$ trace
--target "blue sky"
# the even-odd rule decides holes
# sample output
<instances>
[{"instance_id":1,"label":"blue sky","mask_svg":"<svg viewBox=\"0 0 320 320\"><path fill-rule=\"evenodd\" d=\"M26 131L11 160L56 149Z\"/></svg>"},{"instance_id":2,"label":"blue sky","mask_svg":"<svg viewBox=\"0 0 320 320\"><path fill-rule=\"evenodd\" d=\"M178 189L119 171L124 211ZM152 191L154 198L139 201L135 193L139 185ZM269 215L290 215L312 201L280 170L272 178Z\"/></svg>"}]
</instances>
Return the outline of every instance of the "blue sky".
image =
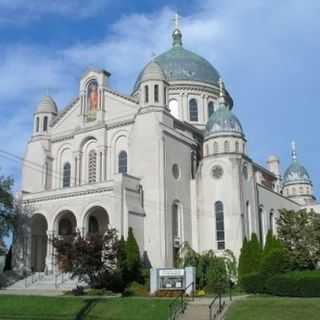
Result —
<instances>
[{"instance_id":1,"label":"blue sky","mask_svg":"<svg viewBox=\"0 0 320 320\"><path fill-rule=\"evenodd\" d=\"M42 95L49 91L61 109L78 93L80 75L90 66L104 68L112 73L111 86L121 92L129 93L139 72L150 59L153 53L159 54L171 46L172 17L176 11L181 15L184 46L208 59L219 71L235 102L234 110L243 125L249 144L249 153L254 160L263 165L270 154L279 155L283 172L290 163L290 140L297 142L298 157L310 173L315 186L316 194L320 194L320 179L318 161L320 142L318 132L320 113L319 103L320 65L319 59L320 45L318 38L320 31L320 2L315 0L271 0L267 1L251 0L225 0L125 1L97 0L93 1L73 0L0 0L0 7L0 149L22 156L31 131L33 113ZM19 189L21 162L0 156L1 174L13 175L17 182L15 189Z\"/></svg>"}]
</instances>

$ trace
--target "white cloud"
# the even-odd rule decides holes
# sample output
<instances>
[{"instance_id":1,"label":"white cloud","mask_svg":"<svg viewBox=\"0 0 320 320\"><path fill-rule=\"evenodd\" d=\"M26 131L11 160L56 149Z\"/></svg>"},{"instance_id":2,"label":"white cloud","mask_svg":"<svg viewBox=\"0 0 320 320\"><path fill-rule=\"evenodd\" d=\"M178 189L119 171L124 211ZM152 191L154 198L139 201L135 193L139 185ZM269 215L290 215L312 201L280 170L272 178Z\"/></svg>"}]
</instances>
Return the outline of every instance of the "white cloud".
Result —
<instances>
[{"instance_id":1,"label":"white cloud","mask_svg":"<svg viewBox=\"0 0 320 320\"><path fill-rule=\"evenodd\" d=\"M107 7L110 2L109 0L96 0L92 1L82 0L0 0L0 10L1 14L0 19L0 23L22 23L39 19L46 15L66 16L70 19L76 19L89 17L98 13L103 8Z\"/></svg>"}]
</instances>

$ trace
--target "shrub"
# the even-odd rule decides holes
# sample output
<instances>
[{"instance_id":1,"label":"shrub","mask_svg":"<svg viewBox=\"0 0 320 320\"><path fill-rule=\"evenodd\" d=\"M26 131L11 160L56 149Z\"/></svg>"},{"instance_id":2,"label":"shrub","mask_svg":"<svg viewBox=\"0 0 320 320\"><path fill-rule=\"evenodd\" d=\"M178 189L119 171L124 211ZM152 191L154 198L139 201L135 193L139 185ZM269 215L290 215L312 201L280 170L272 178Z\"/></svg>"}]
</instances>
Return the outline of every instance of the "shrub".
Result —
<instances>
[{"instance_id":1,"label":"shrub","mask_svg":"<svg viewBox=\"0 0 320 320\"><path fill-rule=\"evenodd\" d=\"M262 249L257 237L258 236L254 233L253 233L250 241L245 240L244 238L243 244L240 255L239 262L239 271L238 271L240 283L241 283L241 280L245 275L253 273L259 272L262 254Z\"/></svg>"},{"instance_id":2,"label":"shrub","mask_svg":"<svg viewBox=\"0 0 320 320\"><path fill-rule=\"evenodd\" d=\"M279 239L278 239L273 235L271 230L269 230L266 237L266 242L263 251L263 257L269 254L269 253L275 249L283 248L283 246L280 241Z\"/></svg>"},{"instance_id":3,"label":"shrub","mask_svg":"<svg viewBox=\"0 0 320 320\"><path fill-rule=\"evenodd\" d=\"M136 240L134 236L132 228L130 226L128 233L128 237L126 243L126 263L128 280L129 282L136 281L140 283L143 281L142 272L142 264L140 256L139 248Z\"/></svg>"},{"instance_id":4,"label":"shrub","mask_svg":"<svg viewBox=\"0 0 320 320\"><path fill-rule=\"evenodd\" d=\"M145 286L142 285L136 282L132 282L128 289L128 291L131 293L128 295L134 296L138 296L145 297L149 295L148 291Z\"/></svg>"},{"instance_id":5,"label":"shrub","mask_svg":"<svg viewBox=\"0 0 320 320\"><path fill-rule=\"evenodd\" d=\"M221 293L225 292L225 291L228 286L228 279L229 281L227 274L226 265L224 259L219 257L213 257L210 262L208 270L208 277L207 290L210 292L217 293Z\"/></svg>"},{"instance_id":6,"label":"shrub","mask_svg":"<svg viewBox=\"0 0 320 320\"><path fill-rule=\"evenodd\" d=\"M275 275L266 281L266 292L273 295L279 296L302 297L320 297L320 271L304 271L298 272L291 272L284 274Z\"/></svg>"},{"instance_id":7,"label":"shrub","mask_svg":"<svg viewBox=\"0 0 320 320\"><path fill-rule=\"evenodd\" d=\"M290 258L288 252L284 249L279 247L271 250L262 259L260 270L261 273L267 278L269 278L277 274L284 273L290 271L291 267Z\"/></svg>"},{"instance_id":8,"label":"shrub","mask_svg":"<svg viewBox=\"0 0 320 320\"><path fill-rule=\"evenodd\" d=\"M248 274L243 276L241 280L241 286L243 290L247 293L257 294L258 293L264 293L265 291L265 283L266 279L264 275L260 273L256 272L258 273L254 273Z\"/></svg>"}]
</instances>

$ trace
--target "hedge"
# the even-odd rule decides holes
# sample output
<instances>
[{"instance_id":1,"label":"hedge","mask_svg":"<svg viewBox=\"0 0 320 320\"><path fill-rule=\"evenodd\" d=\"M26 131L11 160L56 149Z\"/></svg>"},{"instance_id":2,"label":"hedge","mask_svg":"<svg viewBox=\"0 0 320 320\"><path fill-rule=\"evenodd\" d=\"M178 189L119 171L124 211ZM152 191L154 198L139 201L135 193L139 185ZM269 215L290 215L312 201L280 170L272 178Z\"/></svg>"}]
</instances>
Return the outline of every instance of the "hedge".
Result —
<instances>
[{"instance_id":1,"label":"hedge","mask_svg":"<svg viewBox=\"0 0 320 320\"><path fill-rule=\"evenodd\" d=\"M242 288L245 292L255 294L264 292L265 283L266 279L264 275L260 273L249 273L251 274L244 275L241 279L241 286Z\"/></svg>"},{"instance_id":2,"label":"hedge","mask_svg":"<svg viewBox=\"0 0 320 320\"><path fill-rule=\"evenodd\" d=\"M288 272L290 273L276 275L267 280L265 284L265 292L277 296L302 297L320 297L320 271L302 271L300 272Z\"/></svg>"}]
</instances>

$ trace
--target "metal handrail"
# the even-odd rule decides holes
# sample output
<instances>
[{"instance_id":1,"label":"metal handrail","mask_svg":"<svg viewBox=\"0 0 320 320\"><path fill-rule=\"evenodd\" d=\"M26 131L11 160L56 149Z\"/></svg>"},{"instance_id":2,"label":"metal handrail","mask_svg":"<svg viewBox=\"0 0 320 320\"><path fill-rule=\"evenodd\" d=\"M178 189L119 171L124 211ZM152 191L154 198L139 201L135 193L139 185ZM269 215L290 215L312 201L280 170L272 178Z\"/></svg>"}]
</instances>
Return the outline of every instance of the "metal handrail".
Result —
<instances>
[{"instance_id":1,"label":"metal handrail","mask_svg":"<svg viewBox=\"0 0 320 320\"><path fill-rule=\"evenodd\" d=\"M222 296L220 292L219 294L215 296L211 303L209 305L209 320L215 320L218 314L219 314L222 312L225 305L225 301L222 302ZM215 303L218 302L217 304Z\"/></svg>"},{"instance_id":2,"label":"metal handrail","mask_svg":"<svg viewBox=\"0 0 320 320\"><path fill-rule=\"evenodd\" d=\"M186 306L185 300L187 288L188 290L192 285L192 293L191 297L193 302L194 300L195 283L193 282L189 284L169 305L168 310L168 319L171 320L176 320L178 313L184 313Z\"/></svg>"}]
</instances>

